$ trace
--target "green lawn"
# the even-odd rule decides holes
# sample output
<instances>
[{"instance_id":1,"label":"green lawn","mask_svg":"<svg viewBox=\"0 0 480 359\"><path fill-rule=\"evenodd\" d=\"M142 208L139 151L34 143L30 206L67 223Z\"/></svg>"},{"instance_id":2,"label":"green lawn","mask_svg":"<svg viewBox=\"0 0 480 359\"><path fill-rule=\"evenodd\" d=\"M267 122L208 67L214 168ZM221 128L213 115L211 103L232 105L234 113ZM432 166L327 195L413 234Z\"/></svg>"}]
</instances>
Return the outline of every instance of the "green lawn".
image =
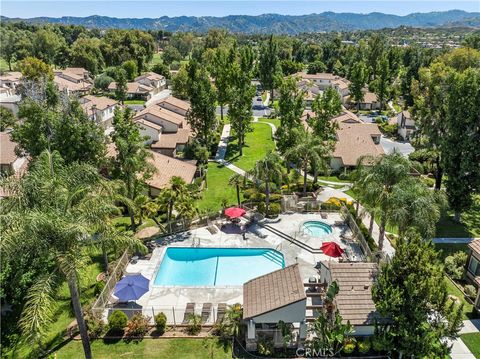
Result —
<instances>
[{"instance_id":1,"label":"green lawn","mask_svg":"<svg viewBox=\"0 0 480 359\"><path fill-rule=\"evenodd\" d=\"M229 178L236 173L229 169L214 162L210 162L208 165L207 179L208 189L203 190L202 194L202 198L198 201L197 205L200 210L217 211L222 208L222 200L226 199L228 204L237 204L236 193L236 189L228 184Z\"/></svg>"},{"instance_id":2,"label":"green lawn","mask_svg":"<svg viewBox=\"0 0 480 359\"><path fill-rule=\"evenodd\" d=\"M60 288L55 299L54 320L50 325L42 339L45 349L53 348L57 345L62 342L67 327L75 318L72 310L68 287L65 281ZM80 281L80 293L82 305L88 304L94 302L94 286L98 274L102 271L102 258L100 252L92 254L93 258L93 262L86 267L79 275ZM2 353L7 358L24 358L29 357L30 353L33 348L27 343L21 343L11 352Z\"/></svg>"},{"instance_id":3,"label":"green lawn","mask_svg":"<svg viewBox=\"0 0 480 359\"><path fill-rule=\"evenodd\" d=\"M464 304L463 309L463 318L464 320L468 319L472 319L477 317L476 313L474 312L473 305L466 301L465 297L463 294L455 285L449 278L445 278L447 289L448 294L449 294L456 297L457 298Z\"/></svg>"},{"instance_id":4,"label":"green lawn","mask_svg":"<svg viewBox=\"0 0 480 359\"><path fill-rule=\"evenodd\" d=\"M111 343L107 343L101 340L92 341L92 350L93 356L97 359L122 358L181 358L185 359L208 358L232 358L231 347L224 348L222 344L215 339L191 339L179 338L177 339L145 339L141 341L132 341L128 343L124 341L118 341ZM58 359L72 359L82 357L82 346L80 341L72 341L62 348L56 353ZM207 341L214 341L210 350L206 344Z\"/></svg>"},{"instance_id":5,"label":"green lawn","mask_svg":"<svg viewBox=\"0 0 480 359\"><path fill-rule=\"evenodd\" d=\"M461 218L461 224L453 220L453 213L449 212L447 216L442 217L438 224L437 223L436 237L480 237L480 195L476 195L474 198L474 203L468 211L462 213Z\"/></svg>"},{"instance_id":6,"label":"green lawn","mask_svg":"<svg viewBox=\"0 0 480 359\"><path fill-rule=\"evenodd\" d=\"M146 101L142 100L125 100L124 103L126 105L144 105Z\"/></svg>"},{"instance_id":7,"label":"green lawn","mask_svg":"<svg viewBox=\"0 0 480 359\"><path fill-rule=\"evenodd\" d=\"M277 129L279 128L281 124L281 120L278 118L266 118L262 117L257 120L261 122L265 122L272 123Z\"/></svg>"},{"instance_id":8,"label":"green lawn","mask_svg":"<svg viewBox=\"0 0 480 359\"><path fill-rule=\"evenodd\" d=\"M9 71L8 63L2 58L0 58L0 72ZM12 63L12 70L15 69L15 63Z\"/></svg>"},{"instance_id":9,"label":"green lawn","mask_svg":"<svg viewBox=\"0 0 480 359\"><path fill-rule=\"evenodd\" d=\"M434 245L436 250L440 252L440 258L442 262L444 261L446 257L455 253L455 252L462 251L467 253L468 252L468 248L467 244L461 243L456 244L442 243L437 243Z\"/></svg>"},{"instance_id":10,"label":"green lawn","mask_svg":"<svg viewBox=\"0 0 480 359\"><path fill-rule=\"evenodd\" d=\"M480 333L476 332L478 333L474 333L464 334L460 336L460 337L465 344L476 358L480 358Z\"/></svg>"},{"instance_id":11,"label":"green lawn","mask_svg":"<svg viewBox=\"0 0 480 359\"><path fill-rule=\"evenodd\" d=\"M153 56L152 60L150 61L149 65L152 66L158 63L162 63L162 61L161 54L157 53L156 52Z\"/></svg>"},{"instance_id":12,"label":"green lawn","mask_svg":"<svg viewBox=\"0 0 480 359\"><path fill-rule=\"evenodd\" d=\"M275 146L273 141L271 128L269 125L260 123L252 123L253 132L247 133L245 141L246 144L243 148L243 155L239 157L238 146L238 142L236 138L229 142L226 157L226 159L230 161L237 166L247 171L253 168L256 162L257 161L264 158L268 150L273 150Z\"/></svg>"},{"instance_id":13,"label":"green lawn","mask_svg":"<svg viewBox=\"0 0 480 359\"><path fill-rule=\"evenodd\" d=\"M340 182L338 183L350 182L347 180L342 180L340 179L336 176L318 176L318 180L320 180L332 182Z\"/></svg>"},{"instance_id":14,"label":"green lawn","mask_svg":"<svg viewBox=\"0 0 480 359\"><path fill-rule=\"evenodd\" d=\"M344 193L348 195L354 199L356 199L356 193L351 189L348 190L344 192Z\"/></svg>"}]
</instances>

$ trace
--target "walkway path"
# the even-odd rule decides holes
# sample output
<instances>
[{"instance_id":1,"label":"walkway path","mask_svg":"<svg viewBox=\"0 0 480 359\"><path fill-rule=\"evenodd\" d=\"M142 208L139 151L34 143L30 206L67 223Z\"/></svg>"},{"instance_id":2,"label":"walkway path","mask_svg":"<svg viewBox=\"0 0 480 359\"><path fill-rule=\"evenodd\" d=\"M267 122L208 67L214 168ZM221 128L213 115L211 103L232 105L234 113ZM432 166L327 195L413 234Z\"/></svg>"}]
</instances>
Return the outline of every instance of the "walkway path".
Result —
<instances>
[{"instance_id":1,"label":"walkway path","mask_svg":"<svg viewBox=\"0 0 480 359\"><path fill-rule=\"evenodd\" d=\"M433 243L441 244L445 243L446 244L467 244L477 238L458 238L450 237L452 238L446 237L448 238L433 238Z\"/></svg>"},{"instance_id":2,"label":"walkway path","mask_svg":"<svg viewBox=\"0 0 480 359\"><path fill-rule=\"evenodd\" d=\"M270 98L270 93L268 90L267 92L265 101L263 101L263 105L266 106L268 106Z\"/></svg>"},{"instance_id":3,"label":"walkway path","mask_svg":"<svg viewBox=\"0 0 480 359\"><path fill-rule=\"evenodd\" d=\"M222 132L217 151L215 158L215 161L218 162L222 161L223 162L226 155L229 138L230 137L231 125L229 124L225 124L222 130Z\"/></svg>"},{"instance_id":4,"label":"walkway path","mask_svg":"<svg viewBox=\"0 0 480 359\"><path fill-rule=\"evenodd\" d=\"M452 349L450 355L451 359L475 359L475 357L468 348L465 344L460 337L451 342L452 344ZM475 333L479 332L480 328L480 319L474 319L472 320L467 320L463 321L463 326L461 330L460 329L460 334Z\"/></svg>"}]
</instances>

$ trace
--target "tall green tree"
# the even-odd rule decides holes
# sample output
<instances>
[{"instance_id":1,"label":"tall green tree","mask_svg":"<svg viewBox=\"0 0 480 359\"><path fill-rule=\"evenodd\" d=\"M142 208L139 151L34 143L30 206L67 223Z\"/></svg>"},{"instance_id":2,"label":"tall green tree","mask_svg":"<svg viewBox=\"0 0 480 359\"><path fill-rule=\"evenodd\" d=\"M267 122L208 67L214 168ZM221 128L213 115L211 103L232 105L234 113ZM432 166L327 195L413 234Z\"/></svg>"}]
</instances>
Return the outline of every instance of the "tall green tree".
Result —
<instances>
[{"instance_id":1,"label":"tall green tree","mask_svg":"<svg viewBox=\"0 0 480 359\"><path fill-rule=\"evenodd\" d=\"M248 174L258 184L256 185L264 186L265 192L265 204L266 214L269 214L271 187L271 183L278 183L282 176L282 161L280 157L275 153L269 151L266 155L262 160L257 161L254 167Z\"/></svg>"},{"instance_id":2,"label":"tall green tree","mask_svg":"<svg viewBox=\"0 0 480 359\"><path fill-rule=\"evenodd\" d=\"M36 57L42 60L48 64L54 64L58 54L61 50L66 47L65 39L49 28L45 28L34 32L33 37L33 52Z\"/></svg>"},{"instance_id":3,"label":"tall green tree","mask_svg":"<svg viewBox=\"0 0 480 359\"><path fill-rule=\"evenodd\" d=\"M203 146L209 146L211 141L213 132L217 123L216 118L216 94L211 82L208 74L204 67L194 60L191 60L187 67L188 78L187 83L187 90L191 106L186 116L188 122L196 136L196 140Z\"/></svg>"},{"instance_id":4,"label":"tall green tree","mask_svg":"<svg viewBox=\"0 0 480 359\"><path fill-rule=\"evenodd\" d=\"M397 153L375 158L368 157L363 159L359 164L358 175L359 180L356 182L360 188L364 198L367 199L375 215L380 216L380 232L378 240L379 248L382 251L385 234L386 225L391 217L392 210L396 204L394 194L395 189L406 181L410 175L410 162L401 155Z\"/></svg>"},{"instance_id":5,"label":"tall green tree","mask_svg":"<svg viewBox=\"0 0 480 359\"><path fill-rule=\"evenodd\" d=\"M111 203L91 194L96 192L101 185L102 180L94 167L80 163L65 164L57 152L51 153L44 150L24 177L11 176L1 184L11 192L12 196L2 200L0 208L3 229L1 245L2 253L15 256L20 248L24 252L31 252L46 261L52 260L53 266L50 271L38 277L28 291L19 324L25 338L34 341L39 340L46 332L48 325L54 318L54 295L63 281L67 282L75 315L78 325L86 358L92 358L89 339L82 309L78 284L80 271L88 260L85 249L91 243L89 238L92 234L92 221L96 216L103 217L104 213L116 210Z\"/></svg>"},{"instance_id":6,"label":"tall green tree","mask_svg":"<svg viewBox=\"0 0 480 359\"><path fill-rule=\"evenodd\" d=\"M327 165L325 160L328 153L328 148L320 138L314 135L303 127L301 126L293 130L298 133L296 135L300 140L296 145L285 152L285 158L293 162L299 163L300 167L303 171L303 194L305 197L307 190L307 177L309 169L309 166L316 170L323 167L324 169Z\"/></svg>"},{"instance_id":7,"label":"tall green tree","mask_svg":"<svg viewBox=\"0 0 480 359\"><path fill-rule=\"evenodd\" d=\"M54 75L51 67L47 64L41 60L34 57L27 57L19 62L19 69L23 76L23 80L28 81L49 81L53 80Z\"/></svg>"},{"instance_id":8,"label":"tall green tree","mask_svg":"<svg viewBox=\"0 0 480 359\"><path fill-rule=\"evenodd\" d=\"M304 91L298 88L295 77L288 77L282 81L279 89L280 95L278 105L278 109L280 120L280 126L277 130L276 134L278 147L281 153L286 151L293 146L294 146L297 141L296 133L293 130L301 125L300 121L304 108Z\"/></svg>"},{"instance_id":9,"label":"tall green tree","mask_svg":"<svg viewBox=\"0 0 480 359\"><path fill-rule=\"evenodd\" d=\"M232 97L232 77L233 67L236 60L236 50L235 45L228 51L222 48L217 49L214 56L212 69L211 73L215 80L215 86L217 94L217 100L220 107L222 124L224 119L224 106L229 103Z\"/></svg>"},{"instance_id":10,"label":"tall green tree","mask_svg":"<svg viewBox=\"0 0 480 359\"><path fill-rule=\"evenodd\" d=\"M142 195L146 188L146 181L151 178L154 172L154 167L148 162L151 155L145 146L144 139L141 135L137 124L133 121L131 112L128 108L124 110L116 109L113 121L113 129L112 138L114 146L111 150L110 154L112 157L112 177L122 181L124 185L123 196L127 199L126 203L132 228L136 228L137 224L135 220L135 201L138 196Z\"/></svg>"},{"instance_id":11,"label":"tall green tree","mask_svg":"<svg viewBox=\"0 0 480 359\"><path fill-rule=\"evenodd\" d=\"M116 83L115 92L115 98L123 104L127 96L127 78L126 71L122 68L117 68L115 72L115 85Z\"/></svg>"},{"instance_id":12,"label":"tall green tree","mask_svg":"<svg viewBox=\"0 0 480 359\"><path fill-rule=\"evenodd\" d=\"M353 101L355 101L357 105L357 112L360 108L360 104L364 98L364 94L363 89L368 76L367 69L365 62L361 61L356 63L355 63L353 67L349 78L351 82L349 86L349 90Z\"/></svg>"},{"instance_id":13,"label":"tall green tree","mask_svg":"<svg viewBox=\"0 0 480 359\"><path fill-rule=\"evenodd\" d=\"M188 218L192 218L196 213L194 198L194 194L191 187L180 177L175 176L170 179L169 187L161 191L160 195L157 197L156 202L164 209L167 214L167 222L172 222L174 210L180 217Z\"/></svg>"},{"instance_id":14,"label":"tall green tree","mask_svg":"<svg viewBox=\"0 0 480 359\"><path fill-rule=\"evenodd\" d=\"M238 139L239 151L241 157L243 154L243 147L245 144L245 134L251 130L251 122L253 118L253 114L251 104L252 98L255 94L255 88L251 83L253 76L254 58L252 48L246 45L240 49L237 60L234 64L232 72L232 92L234 95L230 102L229 111L228 115L233 129Z\"/></svg>"},{"instance_id":15,"label":"tall green tree","mask_svg":"<svg viewBox=\"0 0 480 359\"><path fill-rule=\"evenodd\" d=\"M100 39L94 38L89 38L85 36L81 36L75 41L70 48L69 53L69 65L73 67L82 67L89 71L91 74L96 75L101 72L105 65L103 55L100 49L101 43Z\"/></svg>"},{"instance_id":16,"label":"tall green tree","mask_svg":"<svg viewBox=\"0 0 480 359\"><path fill-rule=\"evenodd\" d=\"M10 72L12 69L12 62L14 61L17 48L17 40L18 42L17 32L3 28L0 31L0 56L7 62Z\"/></svg>"},{"instance_id":17,"label":"tall green tree","mask_svg":"<svg viewBox=\"0 0 480 359\"><path fill-rule=\"evenodd\" d=\"M104 129L86 115L77 100L69 98L63 94L59 95L53 83L31 83L19 108L19 116L23 121L16 123L12 135L13 140L19 144L19 148L34 158L38 156L46 149L57 150L67 163L77 162L87 162L96 166L102 162L105 154L105 140Z\"/></svg>"},{"instance_id":18,"label":"tall green tree","mask_svg":"<svg viewBox=\"0 0 480 359\"><path fill-rule=\"evenodd\" d=\"M418 234L410 233L404 237L400 237L396 243L396 251L391 261L382 266L372 289L373 300L377 309L383 317L389 319L388 324L381 330L388 344L386 350L394 352L406 357L446 357L450 349L444 339L447 337L451 339L458 337L459 330L462 325L462 305L458 306L449 298L446 286L443 269L438 260L437 253L430 242L423 240Z\"/></svg>"},{"instance_id":19,"label":"tall green tree","mask_svg":"<svg viewBox=\"0 0 480 359\"><path fill-rule=\"evenodd\" d=\"M260 49L259 60L259 75L260 81L264 90L270 91L270 101L274 102L273 101L273 97L274 91L278 83L278 79L281 74L281 70L279 56L279 51L277 43L272 34L267 41L263 43Z\"/></svg>"},{"instance_id":20,"label":"tall green tree","mask_svg":"<svg viewBox=\"0 0 480 359\"><path fill-rule=\"evenodd\" d=\"M185 66L183 64L178 71L177 74L174 75L172 79L172 95L180 99L184 100L188 99L188 74Z\"/></svg>"},{"instance_id":21,"label":"tall green tree","mask_svg":"<svg viewBox=\"0 0 480 359\"><path fill-rule=\"evenodd\" d=\"M384 109L385 101L389 98L390 92L391 79L390 76L390 69L388 59L386 56L382 56L379 61L377 68L378 69L375 81L372 84L374 89L377 94L380 105L380 109Z\"/></svg>"},{"instance_id":22,"label":"tall green tree","mask_svg":"<svg viewBox=\"0 0 480 359\"><path fill-rule=\"evenodd\" d=\"M334 88L329 87L321 94L317 95L312 104L312 109L314 112L314 116L308 121L316 136L318 136L323 140L334 140L335 134L335 123L330 120L341 113L342 107L340 96Z\"/></svg>"}]
</instances>

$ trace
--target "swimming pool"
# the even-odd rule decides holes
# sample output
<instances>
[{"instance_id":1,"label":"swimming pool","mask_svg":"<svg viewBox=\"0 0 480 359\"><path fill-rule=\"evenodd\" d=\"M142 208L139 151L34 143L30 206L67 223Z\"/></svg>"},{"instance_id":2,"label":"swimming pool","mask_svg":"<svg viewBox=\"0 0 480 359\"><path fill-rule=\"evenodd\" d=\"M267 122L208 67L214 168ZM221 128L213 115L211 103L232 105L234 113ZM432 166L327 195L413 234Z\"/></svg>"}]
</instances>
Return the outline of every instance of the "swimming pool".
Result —
<instances>
[{"instance_id":1,"label":"swimming pool","mask_svg":"<svg viewBox=\"0 0 480 359\"><path fill-rule=\"evenodd\" d=\"M251 248L191 248L169 247L166 251L155 278L154 285L165 286L229 286L242 285L249 280L285 267L283 254L273 249Z\"/></svg>"},{"instance_id":2,"label":"swimming pool","mask_svg":"<svg viewBox=\"0 0 480 359\"><path fill-rule=\"evenodd\" d=\"M303 232L314 237L323 237L327 235L332 233L332 227L329 225L323 222L319 221L308 221L303 223Z\"/></svg>"}]
</instances>

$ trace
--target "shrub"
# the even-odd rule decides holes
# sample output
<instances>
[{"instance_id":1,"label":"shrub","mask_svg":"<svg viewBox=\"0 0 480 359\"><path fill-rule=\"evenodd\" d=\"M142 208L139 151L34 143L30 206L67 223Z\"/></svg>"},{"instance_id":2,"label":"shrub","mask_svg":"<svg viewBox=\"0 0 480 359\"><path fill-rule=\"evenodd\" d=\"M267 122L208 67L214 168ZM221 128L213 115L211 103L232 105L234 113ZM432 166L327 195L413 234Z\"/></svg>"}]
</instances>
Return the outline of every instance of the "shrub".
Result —
<instances>
[{"instance_id":1,"label":"shrub","mask_svg":"<svg viewBox=\"0 0 480 359\"><path fill-rule=\"evenodd\" d=\"M103 280L101 281L97 281L94 286L94 296L98 296L101 293L105 286L105 282Z\"/></svg>"},{"instance_id":2,"label":"shrub","mask_svg":"<svg viewBox=\"0 0 480 359\"><path fill-rule=\"evenodd\" d=\"M128 318L126 314L122 311L118 310L115 310L110 316L108 319L108 326L110 330L115 331L122 331L126 327L128 322Z\"/></svg>"},{"instance_id":3,"label":"shrub","mask_svg":"<svg viewBox=\"0 0 480 359\"><path fill-rule=\"evenodd\" d=\"M368 339L367 339L363 341L359 341L357 345L358 345L358 347L359 353L364 354L368 352L370 350L371 346L371 345Z\"/></svg>"},{"instance_id":4,"label":"shrub","mask_svg":"<svg viewBox=\"0 0 480 359\"><path fill-rule=\"evenodd\" d=\"M356 347L356 343L352 341L350 342L346 342L348 343L344 344L343 351L345 354L350 354L354 351Z\"/></svg>"},{"instance_id":5,"label":"shrub","mask_svg":"<svg viewBox=\"0 0 480 359\"><path fill-rule=\"evenodd\" d=\"M463 276L465 270L465 266L467 259L467 254L461 251L459 251L451 255L446 257L445 262L445 269L446 273L456 280L460 280Z\"/></svg>"},{"instance_id":6,"label":"shrub","mask_svg":"<svg viewBox=\"0 0 480 359\"><path fill-rule=\"evenodd\" d=\"M380 352L386 350L386 344L384 339L380 336L373 336L372 339L372 347L376 352Z\"/></svg>"},{"instance_id":7,"label":"shrub","mask_svg":"<svg viewBox=\"0 0 480 359\"><path fill-rule=\"evenodd\" d=\"M91 310L86 310L85 313L85 320L89 337L92 338L98 338L104 333L105 329L105 325L103 321L99 315L95 315Z\"/></svg>"},{"instance_id":8,"label":"shrub","mask_svg":"<svg viewBox=\"0 0 480 359\"><path fill-rule=\"evenodd\" d=\"M95 88L103 90L107 90L108 86L115 80L113 78L105 74L103 74L98 76L97 76L94 81L94 84Z\"/></svg>"},{"instance_id":9,"label":"shrub","mask_svg":"<svg viewBox=\"0 0 480 359\"><path fill-rule=\"evenodd\" d=\"M188 319L188 324L186 330L186 332L190 335L197 335L200 333L201 329L201 318L199 315L191 314Z\"/></svg>"},{"instance_id":10,"label":"shrub","mask_svg":"<svg viewBox=\"0 0 480 359\"><path fill-rule=\"evenodd\" d=\"M273 354L274 350L274 345L273 340L269 338L261 337L260 339L259 337L258 345L257 349L259 354L265 356L270 356Z\"/></svg>"},{"instance_id":11,"label":"shrub","mask_svg":"<svg viewBox=\"0 0 480 359\"><path fill-rule=\"evenodd\" d=\"M142 337L148 332L149 328L149 319L151 318L142 315L141 313L137 313L131 318L127 325L127 335L134 337Z\"/></svg>"},{"instance_id":12,"label":"shrub","mask_svg":"<svg viewBox=\"0 0 480 359\"><path fill-rule=\"evenodd\" d=\"M166 323L167 319L165 314L162 312L161 312L155 316L154 319L156 327L157 332L161 335L165 332L166 327Z\"/></svg>"},{"instance_id":13,"label":"shrub","mask_svg":"<svg viewBox=\"0 0 480 359\"><path fill-rule=\"evenodd\" d=\"M283 196L281 194L277 194L275 193L270 195L270 201L273 202L279 202L282 198Z\"/></svg>"},{"instance_id":14,"label":"shrub","mask_svg":"<svg viewBox=\"0 0 480 359\"><path fill-rule=\"evenodd\" d=\"M472 299L476 297L477 292L476 288L472 285L466 285L464 288L465 293L468 297L472 298Z\"/></svg>"},{"instance_id":15,"label":"shrub","mask_svg":"<svg viewBox=\"0 0 480 359\"><path fill-rule=\"evenodd\" d=\"M350 174L348 173L343 173L342 171L342 173L338 175L338 178L341 180L350 180Z\"/></svg>"},{"instance_id":16,"label":"shrub","mask_svg":"<svg viewBox=\"0 0 480 359\"><path fill-rule=\"evenodd\" d=\"M266 215L271 216L275 216L281 213L281 207L280 203L270 203L269 207L269 211L267 215L266 210L266 206L265 202L260 202L257 207L258 211L263 214Z\"/></svg>"}]
</instances>

